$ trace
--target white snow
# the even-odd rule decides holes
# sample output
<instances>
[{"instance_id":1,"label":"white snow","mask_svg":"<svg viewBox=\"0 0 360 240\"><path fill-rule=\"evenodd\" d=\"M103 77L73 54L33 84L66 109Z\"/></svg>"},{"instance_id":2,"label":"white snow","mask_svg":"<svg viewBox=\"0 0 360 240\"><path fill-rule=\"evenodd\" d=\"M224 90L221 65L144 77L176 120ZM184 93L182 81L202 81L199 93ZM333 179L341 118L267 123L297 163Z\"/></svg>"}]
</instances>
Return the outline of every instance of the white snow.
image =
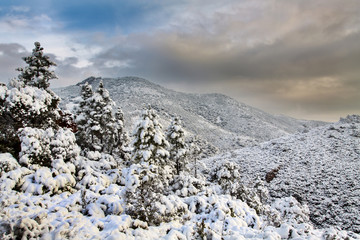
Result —
<instances>
[{"instance_id":1,"label":"white snow","mask_svg":"<svg viewBox=\"0 0 360 240\"><path fill-rule=\"evenodd\" d=\"M19 162L9 154L0 154L0 239L7 239L104 239L325 239L360 239L360 235L339 229L353 220L353 230L357 230L358 204L358 162L360 151L360 120L356 117L344 118L340 123L312 130L306 133L281 138L201 161L196 168L200 168L196 178L192 173L194 168L190 165L191 172L185 170L175 176L172 167L161 162L149 162L149 158L168 160L168 146L161 129L160 120L150 115L135 125L133 149L137 148L141 160L128 166L123 160L99 151L87 151L81 154L73 132L65 129L41 129L26 127L20 130L21 149ZM194 111L198 113L202 122L203 134L211 132L213 138L225 138L214 142L230 146L233 139L224 137L230 135L247 141L267 139L294 131L279 126L274 119L264 113L238 104L220 95L207 95L200 97L191 94L192 99L199 105ZM29 107L31 114L43 111L48 104L48 95L29 86L19 91L16 87L8 90L0 86L0 97ZM242 116L251 126L242 126L231 132L234 122L229 118L218 114L224 110L211 107L216 100L241 109ZM263 175L278 167L278 174L268 186L272 195L267 201L261 198L268 190L264 187L254 187L258 175ZM310 217L329 216L324 207L335 213L332 220L340 226L332 227L315 225L310 221ZM145 201L150 201L151 217L162 220L158 224L130 212L146 210ZM344 211L335 204L339 203L350 204ZM152 91L166 97L165 92L160 88ZM237 136L249 127L248 136ZM128 91L138 93L139 89L135 88ZM319 202L320 210L312 205ZM285 125L297 124L289 120ZM40 100L34 103L30 96ZM267 123L259 129L253 127ZM203 105L204 98L210 102ZM293 193L302 194L301 199ZM147 86L140 89L147 90ZM306 191L311 192L309 197Z\"/></svg>"},{"instance_id":2,"label":"white snow","mask_svg":"<svg viewBox=\"0 0 360 240\"><path fill-rule=\"evenodd\" d=\"M243 181L251 183L257 176L264 180L266 175L275 169L279 169L275 177L267 186L272 196L277 198L292 196L307 204L310 210L310 217L313 222L317 223L316 227L328 227L337 225L343 228L360 232L360 217L359 185L360 179L358 174L360 167L360 121L358 116L350 116L337 123L313 129L307 132L272 140L257 146L242 149L208 159L204 162L204 166L209 166L226 161L238 163L241 167L241 173Z\"/></svg>"}]
</instances>

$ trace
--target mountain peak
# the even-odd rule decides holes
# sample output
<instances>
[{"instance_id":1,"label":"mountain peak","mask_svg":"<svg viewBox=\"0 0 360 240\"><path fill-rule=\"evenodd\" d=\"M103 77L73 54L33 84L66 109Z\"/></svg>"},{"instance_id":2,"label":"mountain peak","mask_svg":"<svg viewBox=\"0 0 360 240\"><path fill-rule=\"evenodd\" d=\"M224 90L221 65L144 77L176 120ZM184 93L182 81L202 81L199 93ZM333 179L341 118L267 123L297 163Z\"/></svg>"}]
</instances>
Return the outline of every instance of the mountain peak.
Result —
<instances>
[{"instance_id":1,"label":"mountain peak","mask_svg":"<svg viewBox=\"0 0 360 240\"><path fill-rule=\"evenodd\" d=\"M76 85L56 91L63 100L63 102L69 101L79 96L80 92L80 85L87 82L96 88L101 79L108 90L112 99L122 108L125 114L125 127L131 129L134 121L138 116L139 111L146 105L149 104L155 109L159 111L159 114L164 124L168 124L172 116L180 116L183 120L184 127L186 131L203 139L222 150L237 148L269 140L300 131L304 131L309 128L318 126L325 123L310 121L301 121L284 116L278 117L265 112L237 101L225 95L216 93L206 94L192 94L173 91L139 77L127 76L128 77L112 78L89 77Z\"/></svg>"},{"instance_id":2,"label":"mountain peak","mask_svg":"<svg viewBox=\"0 0 360 240\"><path fill-rule=\"evenodd\" d=\"M92 85L97 83L101 80L106 81L125 81L137 83L143 83L155 85L157 84L153 83L146 79L139 77L133 76L129 76L114 78L107 78L91 76L76 84L76 86L80 86L86 83L87 83Z\"/></svg>"},{"instance_id":3,"label":"mountain peak","mask_svg":"<svg viewBox=\"0 0 360 240\"><path fill-rule=\"evenodd\" d=\"M89 77L82 81L76 84L76 86L80 86L86 83L90 84L91 85L96 81L98 80L99 82L102 78L100 77L96 77L92 76L90 77Z\"/></svg>"}]
</instances>

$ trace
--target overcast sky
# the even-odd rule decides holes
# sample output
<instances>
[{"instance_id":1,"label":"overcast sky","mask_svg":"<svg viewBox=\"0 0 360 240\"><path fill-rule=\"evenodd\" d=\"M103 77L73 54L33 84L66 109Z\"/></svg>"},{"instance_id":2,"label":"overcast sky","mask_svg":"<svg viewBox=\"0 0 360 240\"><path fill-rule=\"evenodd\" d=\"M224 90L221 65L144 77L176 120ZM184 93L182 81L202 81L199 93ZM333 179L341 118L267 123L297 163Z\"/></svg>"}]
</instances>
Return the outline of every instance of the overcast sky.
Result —
<instances>
[{"instance_id":1,"label":"overcast sky","mask_svg":"<svg viewBox=\"0 0 360 240\"><path fill-rule=\"evenodd\" d=\"M217 92L224 93L246 103L271 113L289 115L297 118L335 121L349 114L360 114L360 0L354 0L166 0L101 0L26 0L1 0L0 5L0 82L6 82L18 74L14 69L25 64L20 58L31 53L34 41L40 41L48 54L59 65L55 70L60 79L52 81L52 87L67 86L78 82L90 76L115 77L130 76L139 76L175 90L197 92Z\"/></svg>"}]
</instances>

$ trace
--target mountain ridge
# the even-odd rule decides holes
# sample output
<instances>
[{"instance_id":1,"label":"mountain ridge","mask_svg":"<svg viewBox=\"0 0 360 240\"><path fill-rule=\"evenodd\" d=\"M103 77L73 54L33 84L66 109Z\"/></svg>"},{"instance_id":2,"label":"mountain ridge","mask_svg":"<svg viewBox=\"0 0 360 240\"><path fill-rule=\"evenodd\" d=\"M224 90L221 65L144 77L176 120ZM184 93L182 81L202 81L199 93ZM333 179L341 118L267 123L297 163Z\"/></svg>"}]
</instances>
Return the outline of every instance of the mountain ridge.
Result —
<instances>
[{"instance_id":1,"label":"mountain ridge","mask_svg":"<svg viewBox=\"0 0 360 240\"><path fill-rule=\"evenodd\" d=\"M182 120L185 130L192 135L200 137L215 147L221 150L235 149L241 147L258 144L258 143L297 132L306 131L311 128L326 124L327 123L317 121L299 120L284 116L275 116L258 109L237 101L225 95L217 93L198 94L190 93L184 93L171 90L142 78L134 77L108 78L100 78L90 77L74 85L68 87L55 89L53 90L63 99L64 105L74 102L79 101L80 91L80 86L87 81L95 90L100 81L102 80L110 95L117 105L123 109L125 116L125 126L129 131L133 127L132 125L136 120L141 109L149 104L157 111L164 125L168 125L172 117L179 116Z\"/></svg>"}]
</instances>

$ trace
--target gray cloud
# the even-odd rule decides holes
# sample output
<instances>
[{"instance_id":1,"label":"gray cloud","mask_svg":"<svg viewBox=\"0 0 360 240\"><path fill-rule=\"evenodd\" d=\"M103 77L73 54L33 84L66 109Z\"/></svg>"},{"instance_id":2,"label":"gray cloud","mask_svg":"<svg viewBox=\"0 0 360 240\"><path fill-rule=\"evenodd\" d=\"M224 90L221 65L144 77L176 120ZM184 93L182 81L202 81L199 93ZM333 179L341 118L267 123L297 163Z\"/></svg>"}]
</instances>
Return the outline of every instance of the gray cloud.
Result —
<instances>
[{"instance_id":1,"label":"gray cloud","mask_svg":"<svg viewBox=\"0 0 360 240\"><path fill-rule=\"evenodd\" d=\"M18 44L4 44L0 43L0 67L1 77L0 82L6 83L12 78L17 76L18 75L17 71L14 70L19 67L24 66L24 62L21 58L25 55L25 56L28 54L25 48L22 46Z\"/></svg>"},{"instance_id":2,"label":"gray cloud","mask_svg":"<svg viewBox=\"0 0 360 240\"><path fill-rule=\"evenodd\" d=\"M285 0L254 0L248 1L210 1L205 5L199 1L183 1L177 5L171 5L171 10L162 12L171 13L166 22L149 32L139 32L128 35L117 35L110 38L100 34L86 35L86 44L80 48L84 52L97 48L88 60L89 64L81 67L79 47L72 47L74 56L60 57L53 56L58 64L56 71L61 80L53 86L66 85L77 82L91 75L109 77L132 75L144 77L157 82L183 90L223 92L251 105L256 106L270 112L288 114L296 117L335 120L348 113L360 113L360 78L360 44L360 2L356 0L322 0L318 1L302 0L289 1ZM8 69L13 70L21 61L16 51L8 53L0 54L1 68L7 75L14 76Z\"/></svg>"},{"instance_id":3,"label":"gray cloud","mask_svg":"<svg viewBox=\"0 0 360 240\"><path fill-rule=\"evenodd\" d=\"M218 9L195 10L175 16L167 28L151 34L140 34L128 37L125 44L121 43L93 58L94 65L100 66L102 72L119 75L141 75L166 84L177 86L182 85L183 89L192 88L194 85L213 90L219 89L241 100L273 112L281 112L281 108L286 113L298 117L314 116L318 118L326 115L328 120L335 120L343 113L359 113L360 68L357 66L360 61L360 3L356 1L283 1L279 1L255 1L251 3L230 4ZM104 68L105 61L128 61L128 66ZM316 114L322 111L328 114Z\"/></svg>"},{"instance_id":4,"label":"gray cloud","mask_svg":"<svg viewBox=\"0 0 360 240\"><path fill-rule=\"evenodd\" d=\"M53 54L47 54L45 50L45 52L57 65L55 69L54 69L59 79L52 80L51 85L52 87L67 86L75 83L89 76L94 75L99 75L99 70L93 69L89 66L85 68L81 68L75 67L79 60L75 57L66 58L62 60L58 58ZM0 44L0 70L2 78L1 77L0 82L8 83L10 79L18 77L18 73L15 68L21 67L25 67L26 63L21 58L32 54L26 50L24 46L15 43L13 44Z\"/></svg>"}]
</instances>

